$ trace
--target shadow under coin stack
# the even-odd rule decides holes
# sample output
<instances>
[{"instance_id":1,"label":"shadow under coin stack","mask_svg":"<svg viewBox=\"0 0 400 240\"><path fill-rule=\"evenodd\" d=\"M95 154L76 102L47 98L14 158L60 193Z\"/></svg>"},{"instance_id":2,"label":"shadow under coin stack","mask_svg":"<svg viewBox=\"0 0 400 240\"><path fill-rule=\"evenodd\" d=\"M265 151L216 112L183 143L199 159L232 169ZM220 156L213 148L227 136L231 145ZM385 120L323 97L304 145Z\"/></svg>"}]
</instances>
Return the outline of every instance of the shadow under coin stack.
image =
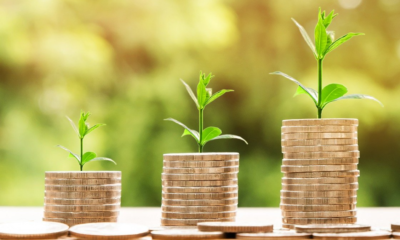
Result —
<instances>
[{"instance_id":1,"label":"shadow under coin stack","mask_svg":"<svg viewBox=\"0 0 400 240\"><path fill-rule=\"evenodd\" d=\"M116 222L119 214L121 194L121 171L114 171L90 172L87 171L83 172L45 172L45 188L44 221L60 222L71 226L82 223L103 222Z\"/></svg>"},{"instance_id":2,"label":"shadow under coin stack","mask_svg":"<svg viewBox=\"0 0 400 240\"><path fill-rule=\"evenodd\" d=\"M196 226L198 222L223 221L235 221L238 199L238 180L237 176L239 169L239 153L195 153L193 154L164 154L162 181L162 212L161 225L166 226Z\"/></svg>"},{"instance_id":3,"label":"shadow under coin stack","mask_svg":"<svg viewBox=\"0 0 400 240\"><path fill-rule=\"evenodd\" d=\"M304 119L302 120L284 120L282 128L282 141L283 163L281 169L283 173L280 207L282 211L283 227L292 228L296 225L315 224L350 224L356 222L356 208L359 172L357 168L359 155L357 133L358 119Z\"/></svg>"}]
</instances>

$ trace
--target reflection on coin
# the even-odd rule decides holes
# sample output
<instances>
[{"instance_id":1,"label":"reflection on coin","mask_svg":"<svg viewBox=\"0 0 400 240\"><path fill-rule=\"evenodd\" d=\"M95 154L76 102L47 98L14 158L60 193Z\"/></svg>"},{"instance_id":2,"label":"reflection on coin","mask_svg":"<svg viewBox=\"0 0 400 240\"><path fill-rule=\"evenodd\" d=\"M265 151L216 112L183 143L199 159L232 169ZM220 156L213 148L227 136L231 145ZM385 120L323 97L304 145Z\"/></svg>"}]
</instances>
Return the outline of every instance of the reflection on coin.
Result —
<instances>
[{"instance_id":1,"label":"reflection on coin","mask_svg":"<svg viewBox=\"0 0 400 240\"><path fill-rule=\"evenodd\" d=\"M301 225L308 224L346 224L355 223L357 219L356 217L339 217L335 218L331 217L329 218L282 218L283 223L288 224L297 224Z\"/></svg>"},{"instance_id":2,"label":"reflection on coin","mask_svg":"<svg viewBox=\"0 0 400 240\"><path fill-rule=\"evenodd\" d=\"M236 211L233 211L229 212L209 212L197 213L193 212L189 213L184 213L166 212L162 212L162 216L163 218L180 219L211 219L228 218L235 217L236 215Z\"/></svg>"},{"instance_id":3,"label":"reflection on coin","mask_svg":"<svg viewBox=\"0 0 400 240\"><path fill-rule=\"evenodd\" d=\"M223 239L224 237L224 233L220 232L203 232L199 231L196 229L171 229L173 230L169 230L155 231L151 232L152 238L153 239Z\"/></svg>"},{"instance_id":4,"label":"reflection on coin","mask_svg":"<svg viewBox=\"0 0 400 240\"><path fill-rule=\"evenodd\" d=\"M355 240L376 239L390 239L391 233L388 231L378 230L380 231L370 231L362 232L342 233L317 233L313 234L313 239L330 240L336 239L345 240Z\"/></svg>"},{"instance_id":5,"label":"reflection on coin","mask_svg":"<svg viewBox=\"0 0 400 240\"><path fill-rule=\"evenodd\" d=\"M163 161L163 167L170 168L174 167L179 168L200 168L219 167L228 167L239 166L239 160L231 160L227 161L186 161L188 162L182 161Z\"/></svg>"},{"instance_id":6,"label":"reflection on coin","mask_svg":"<svg viewBox=\"0 0 400 240\"><path fill-rule=\"evenodd\" d=\"M121 178L95 178L75 179L61 179L45 178L45 184L48 185L97 185L112 184L121 183Z\"/></svg>"},{"instance_id":7,"label":"reflection on coin","mask_svg":"<svg viewBox=\"0 0 400 240\"><path fill-rule=\"evenodd\" d=\"M32 238L57 238L64 235L68 233L68 226L64 224L60 223L46 222L16 222L12 223L0 223L0 238L23 238L27 239Z\"/></svg>"},{"instance_id":8,"label":"reflection on coin","mask_svg":"<svg viewBox=\"0 0 400 240\"><path fill-rule=\"evenodd\" d=\"M285 239L310 239L312 235L307 233L297 233L293 231L279 231L281 232L263 233L238 233L236 236L237 239L245 239L264 240Z\"/></svg>"},{"instance_id":9,"label":"reflection on coin","mask_svg":"<svg viewBox=\"0 0 400 240\"><path fill-rule=\"evenodd\" d=\"M161 190L165 193L214 193L229 192L233 192L238 190L237 181L236 183L228 186L205 187L171 187L163 186Z\"/></svg>"},{"instance_id":10,"label":"reflection on coin","mask_svg":"<svg viewBox=\"0 0 400 240\"><path fill-rule=\"evenodd\" d=\"M119 204L114 204L94 205L51 205L45 204L44 208L46 212L47 211L64 212L83 212L102 211L114 211L119 209L121 204L117 203Z\"/></svg>"},{"instance_id":11,"label":"reflection on coin","mask_svg":"<svg viewBox=\"0 0 400 240\"><path fill-rule=\"evenodd\" d=\"M336 125L321 125L317 126L285 126L281 127L282 133L286 133L305 132L356 132L357 130L357 126L353 125L344 126Z\"/></svg>"},{"instance_id":12,"label":"reflection on coin","mask_svg":"<svg viewBox=\"0 0 400 240\"><path fill-rule=\"evenodd\" d=\"M351 224L332 224L334 225L328 224L316 224L314 225L299 225L295 227L296 231L296 232L305 233L339 233L360 232L364 232L369 231L371 230L371 226L367 225Z\"/></svg>"},{"instance_id":13,"label":"reflection on coin","mask_svg":"<svg viewBox=\"0 0 400 240\"><path fill-rule=\"evenodd\" d=\"M149 229L144 226L136 224L120 223L87 223L85 224L77 225L70 228L69 232L72 236L84 238L106 239L109 240L116 239L114 240L130 239L145 236L149 233Z\"/></svg>"},{"instance_id":14,"label":"reflection on coin","mask_svg":"<svg viewBox=\"0 0 400 240\"><path fill-rule=\"evenodd\" d=\"M64 212L48 211L44 211L44 217L47 218L103 218L116 217L119 215L119 211L110 211L90 212Z\"/></svg>"},{"instance_id":15,"label":"reflection on coin","mask_svg":"<svg viewBox=\"0 0 400 240\"><path fill-rule=\"evenodd\" d=\"M45 177L49 179L70 179L95 178L121 178L121 171L82 171L78 172L64 171L46 171L45 173Z\"/></svg>"},{"instance_id":16,"label":"reflection on coin","mask_svg":"<svg viewBox=\"0 0 400 240\"><path fill-rule=\"evenodd\" d=\"M358 144L358 140L356 136L355 138L341 138L333 139L335 138L315 139L282 139L281 142L282 146L308 146L329 145L351 145Z\"/></svg>"},{"instance_id":17,"label":"reflection on coin","mask_svg":"<svg viewBox=\"0 0 400 240\"><path fill-rule=\"evenodd\" d=\"M282 179L282 183L285 184L338 184L351 183L355 183L359 180L358 179L357 177L337 178L287 178L283 177Z\"/></svg>"},{"instance_id":18,"label":"reflection on coin","mask_svg":"<svg viewBox=\"0 0 400 240\"><path fill-rule=\"evenodd\" d=\"M229 167L220 167L200 168L169 168L163 167L163 173L174 174L201 174L220 173L230 173L234 174L238 173L239 169L237 166L233 166Z\"/></svg>"},{"instance_id":19,"label":"reflection on coin","mask_svg":"<svg viewBox=\"0 0 400 240\"><path fill-rule=\"evenodd\" d=\"M68 192L75 191L73 192L93 191L120 191L121 189L121 185L119 182L119 184L99 185L45 185L45 190L48 191Z\"/></svg>"},{"instance_id":20,"label":"reflection on coin","mask_svg":"<svg viewBox=\"0 0 400 240\"><path fill-rule=\"evenodd\" d=\"M347 152L293 152L283 153L283 157L286 159L312 159L331 158L359 158L360 156L360 152L358 151L349 151Z\"/></svg>"},{"instance_id":21,"label":"reflection on coin","mask_svg":"<svg viewBox=\"0 0 400 240\"><path fill-rule=\"evenodd\" d=\"M355 204L351 204L333 205L293 205L281 204L280 207L283 211L295 211L308 212L327 211L344 211L355 210L356 206Z\"/></svg>"},{"instance_id":22,"label":"reflection on coin","mask_svg":"<svg viewBox=\"0 0 400 240\"><path fill-rule=\"evenodd\" d=\"M220 222L222 221L231 222L235 221L235 217L231 218L227 218L213 219L173 219L161 218L161 225L166 226L195 226L200 222L207 222L216 221Z\"/></svg>"},{"instance_id":23,"label":"reflection on coin","mask_svg":"<svg viewBox=\"0 0 400 240\"><path fill-rule=\"evenodd\" d=\"M184 153L164 154L162 158L166 161L215 161L234 160L238 160L239 158L239 153L232 153L230 152L222 153L218 152L220 153L194 153L196 154L190 153Z\"/></svg>"},{"instance_id":24,"label":"reflection on coin","mask_svg":"<svg viewBox=\"0 0 400 240\"><path fill-rule=\"evenodd\" d=\"M323 119L297 119L283 120L282 122L282 126L314 126L335 125L341 125L345 126L352 125L358 126L358 119L340 118L336 118L328 119L330 118L325 118Z\"/></svg>"},{"instance_id":25,"label":"reflection on coin","mask_svg":"<svg viewBox=\"0 0 400 240\"><path fill-rule=\"evenodd\" d=\"M165 199L184 199L188 200L203 199L223 199L239 197L237 192L229 192L227 193L163 193L162 196Z\"/></svg>"},{"instance_id":26,"label":"reflection on coin","mask_svg":"<svg viewBox=\"0 0 400 240\"><path fill-rule=\"evenodd\" d=\"M282 211L282 216L286 218L331 218L348 217L352 217L356 216L356 211L352 210L354 211L329 211L309 212L298 212L286 211Z\"/></svg>"},{"instance_id":27,"label":"reflection on coin","mask_svg":"<svg viewBox=\"0 0 400 240\"><path fill-rule=\"evenodd\" d=\"M173 187L179 187L177 186L184 187L203 187L222 186L227 186L237 184L237 178L235 178L235 179L223 181L171 181L163 180L162 182L162 186Z\"/></svg>"},{"instance_id":28,"label":"reflection on coin","mask_svg":"<svg viewBox=\"0 0 400 240\"><path fill-rule=\"evenodd\" d=\"M281 138L284 140L289 140L294 139L292 140L305 139L344 139L357 138L357 132L353 132L351 133L282 133Z\"/></svg>"},{"instance_id":29,"label":"reflection on coin","mask_svg":"<svg viewBox=\"0 0 400 240\"><path fill-rule=\"evenodd\" d=\"M356 164L352 164L350 165L318 165L298 166L288 166L282 165L281 167L281 171L285 173L288 172L322 172L341 171L350 171L357 170L357 166Z\"/></svg>"},{"instance_id":30,"label":"reflection on coin","mask_svg":"<svg viewBox=\"0 0 400 240\"><path fill-rule=\"evenodd\" d=\"M304 198L340 198L344 197L345 198L352 197L356 197L357 195L357 191L355 190L335 191L287 191L281 190L281 197L285 197Z\"/></svg>"},{"instance_id":31,"label":"reflection on coin","mask_svg":"<svg viewBox=\"0 0 400 240\"><path fill-rule=\"evenodd\" d=\"M342 190L354 190L358 189L358 183L352 183L350 184L282 184L282 190L295 191L323 191Z\"/></svg>"},{"instance_id":32,"label":"reflection on coin","mask_svg":"<svg viewBox=\"0 0 400 240\"><path fill-rule=\"evenodd\" d=\"M358 164L359 160L358 158L335 158L315 159L286 159L284 158L282 162L283 165L343 165L354 164Z\"/></svg>"},{"instance_id":33,"label":"reflection on coin","mask_svg":"<svg viewBox=\"0 0 400 240\"><path fill-rule=\"evenodd\" d=\"M357 202L357 198L355 197L342 197L322 198L297 198L285 197L281 197L281 204L298 205L327 205L348 204L356 204Z\"/></svg>"},{"instance_id":34,"label":"reflection on coin","mask_svg":"<svg viewBox=\"0 0 400 240\"><path fill-rule=\"evenodd\" d=\"M230 198L232 199L212 200L209 199L205 200L178 200L162 199L162 203L163 205L172 206L205 206L224 205L228 205L237 204L238 202L238 198Z\"/></svg>"},{"instance_id":35,"label":"reflection on coin","mask_svg":"<svg viewBox=\"0 0 400 240\"><path fill-rule=\"evenodd\" d=\"M104 222L117 222L117 217L105 218L77 218L73 219L63 218L48 218L44 217L43 220L43 221L54 222L64 223L70 226L76 225L79 224L87 223Z\"/></svg>"},{"instance_id":36,"label":"reflection on coin","mask_svg":"<svg viewBox=\"0 0 400 240\"><path fill-rule=\"evenodd\" d=\"M282 148L282 152L287 153L292 153L311 152L330 152L334 153L337 152L341 152L358 151L359 149L357 144L353 145L327 145L307 146L283 146Z\"/></svg>"},{"instance_id":37,"label":"reflection on coin","mask_svg":"<svg viewBox=\"0 0 400 240\"><path fill-rule=\"evenodd\" d=\"M237 210L237 206L235 203L234 205L214 206L164 206L163 204L162 209L162 211L167 212L179 212L183 213L200 212L218 212L231 211L235 211Z\"/></svg>"},{"instance_id":38,"label":"reflection on coin","mask_svg":"<svg viewBox=\"0 0 400 240\"><path fill-rule=\"evenodd\" d=\"M48 198L66 198L70 199L83 198L91 199L104 198L109 198L120 197L121 195L121 191L107 191L87 192L61 192L45 191L45 197Z\"/></svg>"},{"instance_id":39,"label":"reflection on coin","mask_svg":"<svg viewBox=\"0 0 400 240\"><path fill-rule=\"evenodd\" d=\"M393 238L396 239L400 239L400 233L399 233L395 231L392 233Z\"/></svg>"},{"instance_id":40,"label":"reflection on coin","mask_svg":"<svg viewBox=\"0 0 400 240\"><path fill-rule=\"evenodd\" d=\"M114 198L109 198L89 199L76 199L56 198L45 198L44 202L46 203L44 204L63 205L94 205L113 204L117 203L119 204L121 200L119 196Z\"/></svg>"},{"instance_id":41,"label":"reflection on coin","mask_svg":"<svg viewBox=\"0 0 400 240\"><path fill-rule=\"evenodd\" d=\"M331 177L355 177L360 175L360 174L359 170L354 170L352 171L337 171L317 172L288 172L284 173L284 177L291 178L312 178Z\"/></svg>"},{"instance_id":42,"label":"reflection on coin","mask_svg":"<svg viewBox=\"0 0 400 240\"><path fill-rule=\"evenodd\" d=\"M244 233L265 232L272 232L273 230L273 226L271 223L259 222L201 222L203 223L198 223L198 229L201 231L219 231L229 233Z\"/></svg>"},{"instance_id":43,"label":"reflection on coin","mask_svg":"<svg viewBox=\"0 0 400 240\"><path fill-rule=\"evenodd\" d=\"M162 180L179 180L177 181L184 180L200 180L204 181L217 180L226 180L233 179L237 178L237 173L226 173L206 174L172 174L162 173Z\"/></svg>"}]
</instances>

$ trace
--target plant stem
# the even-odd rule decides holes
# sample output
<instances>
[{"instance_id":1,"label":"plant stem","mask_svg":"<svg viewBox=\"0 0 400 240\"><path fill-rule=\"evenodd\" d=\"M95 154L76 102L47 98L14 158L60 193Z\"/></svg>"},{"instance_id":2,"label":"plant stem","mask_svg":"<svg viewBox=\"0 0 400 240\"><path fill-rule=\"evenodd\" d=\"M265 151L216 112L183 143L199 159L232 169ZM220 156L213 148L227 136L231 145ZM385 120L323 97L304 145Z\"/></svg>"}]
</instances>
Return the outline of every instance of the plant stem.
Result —
<instances>
[{"instance_id":1,"label":"plant stem","mask_svg":"<svg viewBox=\"0 0 400 240\"><path fill-rule=\"evenodd\" d=\"M80 171L84 170L83 169L82 161L83 159L83 138L80 138L80 160L81 158Z\"/></svg>"},{"instance_id":2,"label":"plant stem","mask_svg":"<svg viewBox=\"0 0 400 240\"><path fill-rule=\"evenodd\" d=\"M202 153L203 151L203 147L202 143L203 133L202 134L203 128L203 113L204 109L199 109L199 153Z\"/></svg>"},{"instance_id":3,"label":"plant stem","mask_svg":"<svg viewBox=\"0 0 400 240\"><path fill-rule=\"evenodd\" d=\"M322 63L323 59L318 59L318 107L317 105L318 111L318 118L320 119L322 116L322 108L321 104L322 94Z\"/></svg>"}]
</instances>

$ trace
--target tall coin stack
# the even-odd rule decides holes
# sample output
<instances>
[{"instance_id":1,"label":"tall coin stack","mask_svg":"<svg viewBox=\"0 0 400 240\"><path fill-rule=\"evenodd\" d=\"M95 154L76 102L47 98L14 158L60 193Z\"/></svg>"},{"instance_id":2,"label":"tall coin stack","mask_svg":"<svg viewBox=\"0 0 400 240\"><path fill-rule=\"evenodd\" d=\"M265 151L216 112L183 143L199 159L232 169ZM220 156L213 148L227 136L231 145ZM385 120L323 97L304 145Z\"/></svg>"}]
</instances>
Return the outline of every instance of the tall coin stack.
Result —
<instances>
[{"instance_id":1,"label":"tall coin stack","mask_svg":"<svg viewBox=\"0 0 400 240\"><path fill-rule=\"evenodd\" d=\"M192 154L164 154L162 181L162 213L161 224L165 226L196 226L198 222L223 221L235 221L238 199L238 180L237 176L239 169L239 153L194 153Z\"/></svg>"},{"instance_id":2,"label":"tall coin stack","mask_svg":"<svg viewBox=\"0 0 400 240\"><path fill-rule=\"evenodd\" d=\"M121 195L121 171L97 171L91 172L85 171L83 172L45 172L45 178L44 221L60 222L72 226L76 224L96 222L116 222L119 214Z\"/></svg>"},{"instance_id":3,"label":"tall coin stack","mask_svg":"<svg viewBox=\"0 0 400 240\"><path fill-rule=\"evenodd\" d=\"M282 213L284 227L292 228L296 225L315 224L348 224L356 222L356 209L358 182L359 171L357 168L359 155L357 133L358 119L304 119L302 120L284 120L282 128L282 141L283 163L281 169L284 174L282 179L281 202L280 206Z\"/></svg>"}]
</instances>

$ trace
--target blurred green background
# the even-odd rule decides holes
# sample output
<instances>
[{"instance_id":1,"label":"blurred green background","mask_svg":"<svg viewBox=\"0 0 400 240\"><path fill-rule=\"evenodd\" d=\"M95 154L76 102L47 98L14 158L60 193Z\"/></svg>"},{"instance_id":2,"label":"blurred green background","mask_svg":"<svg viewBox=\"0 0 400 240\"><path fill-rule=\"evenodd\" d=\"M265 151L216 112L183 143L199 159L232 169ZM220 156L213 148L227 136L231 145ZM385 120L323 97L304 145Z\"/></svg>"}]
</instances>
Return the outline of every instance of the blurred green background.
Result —
<instances>
[{"instance_id":1,"label":"blurred green background","mask_svg":"<svg viewBox=\"0 0 400 240\"><path fill-rule=\"evenodd\" d=\"M60 144L77 152L80 143L65 116L77 121L81 110L91 111L90 123L108 124L92 133L85 140L85 150L115 159L118 165L107 162L94 162L85 166L85 170L123 170L122 206L160 206L161 190L162 153L197 152L196 143L189 137L181 138L182 128L163 119L172 117L195 129L197 125L197 109L179 79L183 79L195 89L200 71L211 72L216 76L211 83L214 92L222 88L235 89L205 109L205 126L220 126L223 132L242 136L249 142L248 146L237 140L216 141L206 145L205 151L238 151L241 155L239 182L240 206L278 206L281 174L280 129L282 119L311 118L316 116L315 106L307 96L292 98L297 86L279 76L268 75L273 71L282 71L315 88L317 83L316 61L291 18L295 18L313 36L319 6L328 11L335 9L339 14L330 27L338 37L348 32L364 32L366 36L356 37L328 55L324 63L324 84L336 82L346 85L351 93L369 94L381 100L385 107L369 100L351 100L330 104L324 111L323 117L359 118L360 172L358 206L395 206L400 204L400 140L400 106L399 102L400 54L400 1L394 0L321 0L278 0L212 0L168 1L146 0L82 1L74 0L0 1L0 205L43 205L44 171L79 170L78 163L55 145Z\"/></svg>"}]
</instances>

